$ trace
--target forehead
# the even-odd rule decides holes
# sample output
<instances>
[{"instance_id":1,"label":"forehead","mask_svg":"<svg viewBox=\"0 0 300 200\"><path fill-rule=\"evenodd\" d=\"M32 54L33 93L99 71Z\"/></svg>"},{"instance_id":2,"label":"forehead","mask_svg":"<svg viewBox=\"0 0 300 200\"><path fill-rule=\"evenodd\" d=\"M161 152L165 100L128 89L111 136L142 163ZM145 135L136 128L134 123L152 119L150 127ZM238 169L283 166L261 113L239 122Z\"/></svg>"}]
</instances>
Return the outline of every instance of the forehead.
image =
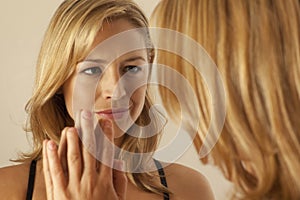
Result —
<instances>
[{"instance_id":1,"label":"forehead","mask_svg":"<svg viewBox=\"0 0 300 200\"><path fill-rule=\"evenodd\" d=\"M102 27L97 34L92 45L92 49L86 59L104 59L108 61L111 61L118 57L131 52L145 50L142 52L146 52L147 44L146 39L147 37L146 32L146 28L137 28L133 25L126 19L118 19L110 22L105 22Z\"/></svg>"},{"instance_id":2,"label":"forehead","mask_svg":"<svg viewBox=\"0 0 300 200\"><path fill-rule=\"evenodd\" d=\"M105 21L102 26L95 38L93 43L92 48L94 48L100 43L106 40L111 37L128 30L135 29L136 27L131 24L128 20L124 18L120 18L112 21Z\"/></svg>"}]
</instances>

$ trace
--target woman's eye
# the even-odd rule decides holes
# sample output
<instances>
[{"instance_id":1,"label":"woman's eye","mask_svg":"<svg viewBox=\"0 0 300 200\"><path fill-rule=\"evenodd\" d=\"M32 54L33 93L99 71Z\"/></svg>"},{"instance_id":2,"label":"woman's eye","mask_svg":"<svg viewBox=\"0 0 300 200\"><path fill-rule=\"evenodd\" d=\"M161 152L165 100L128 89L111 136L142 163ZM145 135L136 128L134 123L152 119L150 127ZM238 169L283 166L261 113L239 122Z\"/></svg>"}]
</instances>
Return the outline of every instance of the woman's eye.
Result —
<instances>
[{"instance_id":1,"label":"woman's eye","mask_svg":"<svg viewBox=\"0 0 300 200\"><path fill-rule=\"evenodd\" d=\"M131 66L127 66L123 68L123 72L126 73L128 72L133 73L137 73L142 70L141 67L133 65L129 65Z\"/></svg>"},{"instance_id":2,"label":"woman's eye","mask_svg":"<svg viewBox=\"0 0 300 200\"><path fill-rule=\"evenodd\" d=\"M100 67L92 67L88 68L82 71L84 74L91 75L97 75L102 73L102 69L101 71Z\"/></svg>"}]
</instances>

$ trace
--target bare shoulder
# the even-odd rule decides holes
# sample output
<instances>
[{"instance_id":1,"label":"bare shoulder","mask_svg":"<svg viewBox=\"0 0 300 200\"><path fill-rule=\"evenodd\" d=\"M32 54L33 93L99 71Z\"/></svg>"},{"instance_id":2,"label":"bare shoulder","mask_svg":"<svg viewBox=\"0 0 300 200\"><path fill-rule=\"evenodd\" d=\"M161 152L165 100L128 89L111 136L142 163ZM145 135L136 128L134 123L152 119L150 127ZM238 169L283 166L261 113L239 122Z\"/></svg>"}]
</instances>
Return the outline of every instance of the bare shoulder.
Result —
<instances>
[{"instance_id":1,"label":"bare shoulder","mask_svg":"<svg viewBox=\"0 0 300 200\"><path fill-rule=\"evenodd\" d=\"M174 193L174 197L179 197L175 199L187 199L191 200L195 199L200 200L198 199L213 200L214 196L212 190L208 181L205 176L198 171L188 167L179 164L173 163L175 164L171 164L164 168L165 170L168 186L170 190Z\"/></svg>"},{"instance_id":2,"label":"bare shoulder","mask_svg":"<svg viewBox=\"0 0 300 200\"><path fill-rule=\"evenodd\" d=\"M29 169L30 163L26 163L22 164L16 165L0 168L0 195L1 199L25 199L27 188L27 181L29 174Z\"/></svg>"}]
</instances>

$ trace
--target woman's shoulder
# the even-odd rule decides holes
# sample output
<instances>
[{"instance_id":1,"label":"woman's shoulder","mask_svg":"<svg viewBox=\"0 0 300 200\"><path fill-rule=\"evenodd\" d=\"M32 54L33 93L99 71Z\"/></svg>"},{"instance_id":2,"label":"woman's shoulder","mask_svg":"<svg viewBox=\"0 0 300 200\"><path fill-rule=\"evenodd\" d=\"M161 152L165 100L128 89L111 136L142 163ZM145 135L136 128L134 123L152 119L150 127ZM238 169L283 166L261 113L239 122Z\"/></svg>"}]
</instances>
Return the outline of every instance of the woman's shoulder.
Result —
<instances>
[{"instance_id":1,"label":"woman's shoulder","mask_svg":"<svg viewBox=\"0 0 300 200\"><path fill-rule=\"evenodd\" d=\"M171 164L170 164L164 168L167 180L167 182L169 189L176 195L174 196L180 197L177 199L198 199L196 200L202 199L209 200L214 199L214 196L212 190L208 181L206 177L198 171L183 165L175 163Z\"/></svg>"},{"instance_id":2,"label":"woman's shoulder","mask_svg":"<svg viewBox=\"0 0 300 200\"><path fill-rule=\"evenodd\" d=\"M28 181L30 163L26 163L15 165L0 168L0 195L1 199L25 199L27 188L27 179Z\"/></svg>"}]
</instances>

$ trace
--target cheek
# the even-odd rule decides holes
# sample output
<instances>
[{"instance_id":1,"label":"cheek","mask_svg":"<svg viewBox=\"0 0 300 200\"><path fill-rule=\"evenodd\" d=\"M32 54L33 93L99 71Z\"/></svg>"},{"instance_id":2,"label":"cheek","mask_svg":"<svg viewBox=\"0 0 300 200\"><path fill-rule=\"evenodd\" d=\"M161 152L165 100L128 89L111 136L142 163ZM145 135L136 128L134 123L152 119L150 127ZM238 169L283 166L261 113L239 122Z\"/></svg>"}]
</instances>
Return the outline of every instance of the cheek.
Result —
<instances>
[{"instance_id":1,"label":"cheek","mask_svg":"<svg viewBox=\"0 0 300 200\"><path fill-rule=\"evenodd\" d=\"M75 119L75 114L79 112L79 111L83 109L86 110L92 110L94 109L95 99L95 93L97 85L93 82L87 81L83 78L79 76L73 75L67 80L63 86L63 92L65 100L66 107L69 115L74 119Z\"/></svg>"},{"instance_id":2,"label":"cheek","mask_svg":"<svg viewBox=\"0 0 300 200\"><path fill-rule=\"evenodd\" d=\"M137 114L141 114L139 113L141 112L145 102L145 99L147 87L146 86L142 86L144 87L141 87L134 92L131 98L135 105L138 112L140 112Z\"/></svg>"},{"instance_id":3,"label":"cheek","mask_svg":"<svg viewBox=\"0 0 300 200\"><path fill-rule=\"evenodd\" d=\"M65 101L65 104L68 112L70 116L74 119L73 114L73 107L72 109L73 105L72 103L73 95L73 80L67 80L65 84L63 86L63 93Z\"/></svg>"}]
</instances>

